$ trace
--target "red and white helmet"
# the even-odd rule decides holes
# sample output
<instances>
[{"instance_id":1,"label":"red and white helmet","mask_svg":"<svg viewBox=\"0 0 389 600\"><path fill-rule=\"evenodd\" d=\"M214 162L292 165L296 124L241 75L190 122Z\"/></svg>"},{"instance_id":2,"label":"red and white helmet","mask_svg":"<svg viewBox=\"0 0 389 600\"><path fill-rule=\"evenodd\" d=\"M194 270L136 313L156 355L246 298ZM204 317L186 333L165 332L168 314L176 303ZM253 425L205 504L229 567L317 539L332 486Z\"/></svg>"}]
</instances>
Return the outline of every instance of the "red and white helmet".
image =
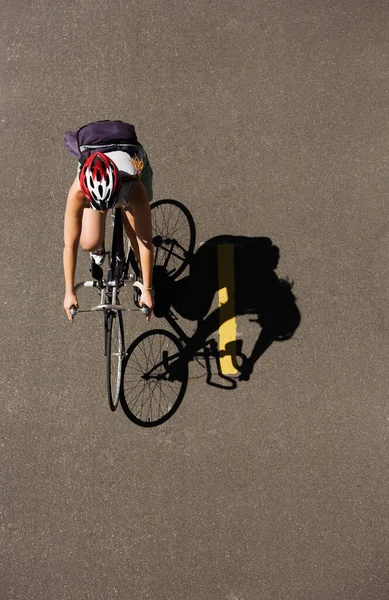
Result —
<instances>
[{"instance_id":1,"label":"red and white helmet","mask_svg":"<svg viewBox=\"0 0 389 600\"><path fill-rule=\"evenodd\" d=\"M120 176L119 171L115 163L106 155L100 152L95 152L88 157L81 169L79 178L81 189L87 200L91 203L91 207L97 210L107 210L113 207L116 203L120 186Z\"/></svg>"}]
</instances>

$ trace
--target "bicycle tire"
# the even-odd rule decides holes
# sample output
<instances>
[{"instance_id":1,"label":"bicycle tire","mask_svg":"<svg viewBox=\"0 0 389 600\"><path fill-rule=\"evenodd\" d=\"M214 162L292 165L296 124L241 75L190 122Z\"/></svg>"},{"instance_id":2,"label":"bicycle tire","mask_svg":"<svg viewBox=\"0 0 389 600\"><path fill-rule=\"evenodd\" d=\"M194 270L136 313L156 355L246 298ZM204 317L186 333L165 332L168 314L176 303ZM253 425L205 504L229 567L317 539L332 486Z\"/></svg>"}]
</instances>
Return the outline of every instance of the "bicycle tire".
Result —
<instances>
[{"instance_id":1,"label":"bicycle tire","mask_svg":"<svg viewBox=\"0 0 389 600\"><path fill-rule=\"evenodd\" d=\"M196 233L195 224L192 216L187 207L178 201L169 199L164 199L151 203L152 228L153 232L154 260L154 266L162 266L166 268L168 275L174 279L181 275L188 265L193 255L196 241Z\"/></svg>"},{"instance_id":2,"label":"bicycle tire","mask_svg":"<svg viewBox=\"0 0 389 600\"><path fill-rule=\"evenodd\" d=\"M128 348L123 364L123 375L121 391L121 403L124 411L131 421L140 426L147 427L157 426L168 420L177 410L181 403L186 391L188 379L188 363L184 364L180 374L180 380L172 381L168 379L167 365L179 357L182 350L182 345L178 338L169 331L161 330L152 330L142 333Z\"/></svg>"},{"instance_id":3,"label":"bicycle tire","mask_svg":"<svg viewBox=\"0 0 389 600\"><path fill-rule=\"evenodd\" d=\"M111 312L107 317L107 340L106 363L107 387L109 405L112 411L116 410L119 404L122 381L123 369L123 361L125 354L123 321L122 314L119 310L118 312Z\"/></svg>"}]
</instances>

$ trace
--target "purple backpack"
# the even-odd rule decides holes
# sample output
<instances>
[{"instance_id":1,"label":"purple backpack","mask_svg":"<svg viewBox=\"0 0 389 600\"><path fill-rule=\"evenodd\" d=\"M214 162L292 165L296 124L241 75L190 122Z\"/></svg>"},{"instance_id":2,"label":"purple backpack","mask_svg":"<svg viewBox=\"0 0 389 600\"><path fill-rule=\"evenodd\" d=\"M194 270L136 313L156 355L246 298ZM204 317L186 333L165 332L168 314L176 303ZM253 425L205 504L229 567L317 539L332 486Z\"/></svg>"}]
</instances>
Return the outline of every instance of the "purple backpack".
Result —
<instances>
[{"instance_id":1,"label":"purple backpack","mask_svg":"<svg viewBox=\"0 0 389 600\"><path fill-rule=\"evenodd\" d=\"M80 160L88 158L92 153L97 151L106 152L117 150L129 151L133 146L139 146L134 125L119 121L104 120L88 124L82 127L78 131L72 132L66 132L64 140L65 147L71 155Z\"/></svg>"}]
</instances>

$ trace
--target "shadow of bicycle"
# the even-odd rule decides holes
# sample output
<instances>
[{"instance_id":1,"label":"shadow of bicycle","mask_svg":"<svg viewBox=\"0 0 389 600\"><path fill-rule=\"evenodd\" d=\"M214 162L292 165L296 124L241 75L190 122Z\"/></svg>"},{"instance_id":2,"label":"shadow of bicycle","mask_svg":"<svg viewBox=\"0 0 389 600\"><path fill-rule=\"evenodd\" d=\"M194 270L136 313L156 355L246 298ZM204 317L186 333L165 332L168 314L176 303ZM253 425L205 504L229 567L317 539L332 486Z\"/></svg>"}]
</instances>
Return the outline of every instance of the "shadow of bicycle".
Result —
<instances>
[{"instance_id":1,"label":"shadow of bicycle","mask_svg":"<svg viewBox=\"0 0 389 600\"><path fill-rule=\"evenodd\" d=\"M273 343L290 339L299 325L301 317L292 289L293 283L286 279L279 278L276 273L280 252L269 238L225 235L210 239L193 254L195 232L193 218L190 226L192 239L183 242L175 237L174 227L167 227L166 222L159 229L156 252L163 248L163 260L156 261L154 272L155 302L154 317L166 320L173 332L162 329L149 330L137 338L128 349L125 357L122 393L122 407L127 416L138 425L150 427L163 423L176 412L186 392L189 376L189 365L195 365L197 373L202 371L208 385L228 390L236 389L238 383L250 380L256 362ZM260 326L258 336L249 356L243 354L243 340L231 340L221 349L213 335L218 333L226 318L248 315L250 321ZM213 307L221 285L220 274L221 248L232 248L233 265L229 267L232 273L227 286L226 300L222 306ZM220 363L227 355L236 372L234 376L225 375ZM183 328L190 322L195 325L195 331L189 335ZM180 269L180 256L184 257L185 263L185 269ZM174 201L172 211L177 209L178 202ZM169 235L163 235L163 226Z\"/></svg>"}]
</instances>

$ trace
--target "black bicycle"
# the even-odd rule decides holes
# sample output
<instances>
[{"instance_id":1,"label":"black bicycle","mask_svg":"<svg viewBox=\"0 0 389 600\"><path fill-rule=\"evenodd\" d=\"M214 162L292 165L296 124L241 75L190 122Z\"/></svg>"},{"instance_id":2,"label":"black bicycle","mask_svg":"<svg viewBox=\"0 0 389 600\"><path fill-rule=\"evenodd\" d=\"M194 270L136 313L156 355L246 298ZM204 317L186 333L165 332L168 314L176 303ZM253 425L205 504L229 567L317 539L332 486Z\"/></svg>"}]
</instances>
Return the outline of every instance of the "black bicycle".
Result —
<instances>
[{"instance_id":1,"label":"black bicycle","mask_svg":"<svg viewBox=\"0 0 389 600\"><path fill-rule=\"evenodd\" d=\"M121 306L119 297L121 288L131 282L134 288L134 303L139 309L139 299L142 289L139 266L131 249L125 250L123 216L122 209L118 207L111 210L111 215L113 227L111 249L106 252L108 268L105 277L102 267L96 265L92 260L91 269L93 280L80 282L75 287L76 291L82 287L93 287L100 291L100 304L87 309L71 308L73 317L79 312L103 312L104 320L104 354L106 358L106 372L108 399L111 410L115 411L119 403L123 379L124 361L126 354L122 311L126 309ZM178 277L188 265L195 246L195 224L188 209L178 201L165 199L150 204L152 219L154 255L154 264L164 266L172 278ZM144 306L141 311L146 314L149 310Z\"/></svg>"},{"instance_id":2,"label":"black bicycle","mask_svg":"<svg viewBox=\"0 0 389 600\"><path fill-rule=\"evenodd\" d=\"M91 266L91 272L93 280L80 282L75 287L76 291L82 287L89 287L98 289L100 293L100 303L88 309L82 309L70 308L73 317L79 312L103 312L104 320L104 354L106 358L106 372L108 399L111 410L115 411L119 403L121 383L122 383L123 359L125 355L125 347L122 308L119 297L121 288L130 282L141 291L142 283L136 280L136 274L129 271L134 258L130 248L126 253L124 247L122 208L118 207L111 211L113 227L111 250L106 252L108 269L105 277L102 267L95 264L92 259ZM148 308L144 307L140 311L147 313Z\"/></svg>"}]
</instances>

